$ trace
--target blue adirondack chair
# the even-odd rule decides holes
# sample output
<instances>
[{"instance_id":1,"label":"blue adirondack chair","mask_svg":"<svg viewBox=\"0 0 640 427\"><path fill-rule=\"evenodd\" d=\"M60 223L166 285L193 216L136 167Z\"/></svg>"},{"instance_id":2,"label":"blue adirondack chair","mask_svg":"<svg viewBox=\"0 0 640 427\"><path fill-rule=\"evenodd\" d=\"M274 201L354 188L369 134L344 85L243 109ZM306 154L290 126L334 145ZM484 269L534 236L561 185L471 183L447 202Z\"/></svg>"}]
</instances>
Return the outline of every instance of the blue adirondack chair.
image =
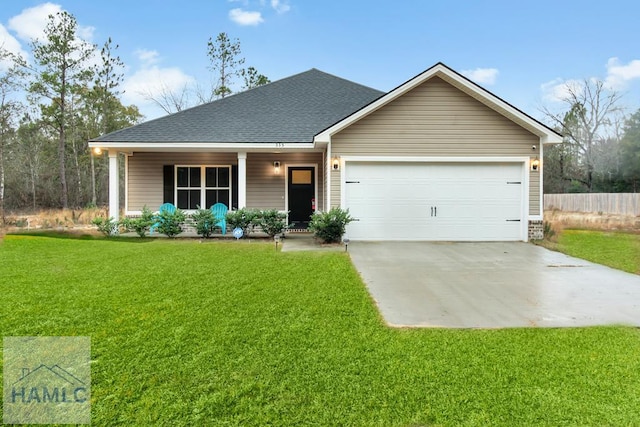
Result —
<instances>
[{"instance_id":1,"label":"blue adirondack chair","mask_svg":"<svg viewBox=\"0 0 640 427\"><path fill-rule=\"evenodd\" d=\"M228 211L228 207L222 203L216 203L210 207L215 219L215 226L220 226L222 235L225 235L227 226L226 221L226 215Z\"/></svg>"},{"instance_id":2,"label":"blue adirondack chair","mask_svg":"<svg viewBox=\"0 0 640 427\"><path fill-rule=\"evenodd\" d=\"M165 203L160 206L159 210L159 214L162 214L163 212L174 213L176 212L176 208L173 204L169 203ZM157 222L152 225L149 230L149 234L151 235L160 225L159 218L157 215L156 220Z\"/></svg>"}]
</instances>

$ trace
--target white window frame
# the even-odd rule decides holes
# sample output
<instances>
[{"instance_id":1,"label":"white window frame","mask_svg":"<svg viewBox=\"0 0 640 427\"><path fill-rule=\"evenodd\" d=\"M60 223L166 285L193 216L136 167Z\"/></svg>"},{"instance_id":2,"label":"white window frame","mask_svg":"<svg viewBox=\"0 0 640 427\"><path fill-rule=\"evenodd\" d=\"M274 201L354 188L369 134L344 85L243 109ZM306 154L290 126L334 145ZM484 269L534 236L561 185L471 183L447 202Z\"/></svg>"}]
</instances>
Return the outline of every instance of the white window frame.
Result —
<instances>
[{"instance_id":1,"label":"white window frame","mask_svg":"<svg viewBox=\"0 0 640 427\"><path fill-rule=\"evenodd\" d=\"M218 164L202 165L185 164L183 165L175 165L174 170L174 197L176 208L178 205L178 190L200 190L200 201L199 206L203 209L209 209L211 206L205 206L206 200L206 190L229 190L229 198L227 206L229 210L232 203L233 195L232 187L233 187L232 165L216 165ZM229 187L206 187L206 168L227 168L229 171ZM177 168L200 168L200 177L201 185L198 187L178 187L178 175ZM193 212L193 209L181 209L187 212Z\"/></svg>"}]
</instances>

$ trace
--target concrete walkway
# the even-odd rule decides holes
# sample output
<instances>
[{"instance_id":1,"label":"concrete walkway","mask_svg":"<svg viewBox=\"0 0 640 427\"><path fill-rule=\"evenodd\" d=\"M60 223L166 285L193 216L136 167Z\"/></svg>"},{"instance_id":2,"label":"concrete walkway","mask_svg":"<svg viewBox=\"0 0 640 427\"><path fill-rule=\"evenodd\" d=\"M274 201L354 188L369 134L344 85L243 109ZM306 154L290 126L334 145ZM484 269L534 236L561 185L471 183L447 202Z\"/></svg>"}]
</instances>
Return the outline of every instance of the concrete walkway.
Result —
<instances>
[{"instance_id":1,"label":"concrete walkway","mask_svg":"<svg viewBox=\"0 0 640 427\"><path fill-rule=\"evenodd\" d=\"M285 238L282 241L282 252L303 251L345 251L344 245L340 244L322 244L309 233L287 233Z\"/></svg>"},{"instance_id":2,"label":"concrete walkway","mask_svg":"<svg viewBox=\"0 0 640 427\"><path fill-rule=\"evenodd\" d=\"M613 324L640 325L640 276L626 273L558 253L527 243L440 243L418 242L351 242L349 246L349 253L386 321L392 326L408 326L462 328L547 327L568 327Z\"/></svg>"}]
</instances>

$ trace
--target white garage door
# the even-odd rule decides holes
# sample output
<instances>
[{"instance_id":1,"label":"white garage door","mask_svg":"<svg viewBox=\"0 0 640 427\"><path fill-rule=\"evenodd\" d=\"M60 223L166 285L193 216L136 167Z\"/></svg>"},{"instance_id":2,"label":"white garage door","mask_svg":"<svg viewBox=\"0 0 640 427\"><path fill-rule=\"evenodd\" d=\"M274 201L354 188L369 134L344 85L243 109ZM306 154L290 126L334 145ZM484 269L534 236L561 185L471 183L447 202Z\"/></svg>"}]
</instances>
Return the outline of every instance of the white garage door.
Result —
<instances>
[{"instance_id":1,"label":"white garage door","mask_svg":"<svg viewBox=\"0 0 640 427\"><path fill-rule=\"evenodd\" d=\"M435 240L458 241L504 241L525 239L523 203L525 195L522 163L411 163L347 162L345 166L345 178L344 191L346 206L357 220L347 226L347 237L354 240Z\"/></svg>"}]
</instances>

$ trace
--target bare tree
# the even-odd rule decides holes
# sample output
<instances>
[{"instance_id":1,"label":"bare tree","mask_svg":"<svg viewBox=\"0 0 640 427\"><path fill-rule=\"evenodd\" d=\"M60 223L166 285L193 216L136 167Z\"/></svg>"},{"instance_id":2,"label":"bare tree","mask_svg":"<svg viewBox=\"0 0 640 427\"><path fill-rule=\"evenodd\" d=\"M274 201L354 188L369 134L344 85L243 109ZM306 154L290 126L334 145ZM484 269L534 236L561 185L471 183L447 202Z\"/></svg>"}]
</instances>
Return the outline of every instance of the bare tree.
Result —
<instances>
[{"instance_id":1,"label":"bare tree","mask_svg":"<svg viewBox=\"0 0 640 427\"><path fill-rule=\"evenodd\" d=\"M4 222L5 192L6 179L5 174L5 152L14 138L16 125L15 120L19 115L23 107L22 103L11 96L19 89L19 80L24 77L24 72L16 66L10 53L0 46L0 62L8 61L14 63L8 69L0 73L0 227Z\"/></svg>"},{"instance_id":2,"label":"bare tree","mask_svg":"<svg viewBox=\"0 0 640 427\"><path fill-rule=\"evenodd\" d=\"M17 180L15 187L18 198L22 202L21 206L29 205L35 210L41 197L49 198L50 193L55 190L51 185L51 180L41 179L41 173L51 174L51 168L46 166L48 163L47 148L50 144L50 136L45 134L45 126L41 121L33 119L30 114L26 113L21 120L20 126L17 131L18 139L14 152L15 173ZM39 186L45 182L47 189L42 189L39 195Z\"/></svg>"},{"instance_id":3,"label":"bare tree","mask_svg":"<svg viewBox=\"0 0 640 427\"><path fill-rule=\"evenodd\" d=\"M609 90L601 80L585 79L579 85L567 83L564 88L566 94L562 100L568 111L561 113L554 113L547 107L543 107L542 112L565 137L564 146L557 149L563 151L565 161L568 156L573 156L577 164L578 173L565 174L569 171L574 172L569 168L561 167L562 179L577 181L582 183L590 192L593 188L594 174L607 145L607 141L611 140L616 128L616 122L624 109L618 104L622 95L615 91Z\"/></svg>"},{"instance_id":4,"label":"bare tree","mask_svg":"<svg viewBox=\"0 0 640 427\"><path fill-rule=\"evenodd\" d=\"M153 91L149 89L140 93L145 99L152 102L168 114L172 114L183 110L191 106L190 100L191 96L190 93L191 91L186 83L181 90L175 91L168 87L166 84L162 83L158 91Z\"/></svg>"}]
</instances>

